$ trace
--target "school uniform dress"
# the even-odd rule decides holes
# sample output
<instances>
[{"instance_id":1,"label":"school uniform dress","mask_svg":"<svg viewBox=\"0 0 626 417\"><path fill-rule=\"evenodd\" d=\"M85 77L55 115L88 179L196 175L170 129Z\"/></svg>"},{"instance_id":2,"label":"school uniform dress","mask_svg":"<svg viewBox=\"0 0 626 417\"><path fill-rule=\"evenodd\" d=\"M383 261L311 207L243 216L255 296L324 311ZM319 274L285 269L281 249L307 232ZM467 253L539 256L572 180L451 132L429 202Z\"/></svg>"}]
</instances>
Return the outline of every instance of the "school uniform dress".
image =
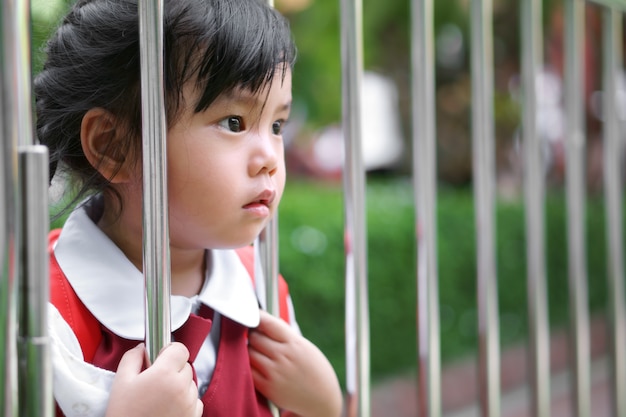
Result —
<instances>
[{"instance_id":1,"label":"school uniform dress","mask_svg":"<svg viewBox=\"0 0 626 417\"><path fill-rule=\"evenodd\" d=\"M60 233L53 236L51 260L52 269L62 274L79 300L100 325L100 339L91 359L85 360L81 344L67 321L53 303L49 305L49 332L51 340L54 396L60 413L68 417L96 417L105 415L110 390L118 363L124 353L144 340L145 335L144 290L144 275L128 260L124 254L95 224L101 211L101 201L96 198L90 203L75 210L69 217ZM195 297L171 296L171 318L172 338L185 344L190 352L190 360L204 406L204 416L245 417L260 417L271 416L266 401L254 388L252 380L247 349L247 330L259 325L259 293L265 292L261 281L255 287L248 272L236 252L232 250L211 250L206 253L208 268L203 289ZM290 299L288 302L290 324L298 331Z\"/></svg>"}]
</instances>

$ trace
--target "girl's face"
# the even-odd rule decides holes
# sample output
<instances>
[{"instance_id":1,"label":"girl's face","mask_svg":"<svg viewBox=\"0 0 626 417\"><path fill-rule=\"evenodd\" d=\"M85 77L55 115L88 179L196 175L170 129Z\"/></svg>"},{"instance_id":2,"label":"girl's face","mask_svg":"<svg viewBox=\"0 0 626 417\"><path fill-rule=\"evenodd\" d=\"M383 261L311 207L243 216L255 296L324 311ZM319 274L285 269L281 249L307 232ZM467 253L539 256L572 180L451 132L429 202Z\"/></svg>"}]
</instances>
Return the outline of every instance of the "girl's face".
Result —
<instances>
[{"instance_id":1,"label":"girl's face","mask_svg":"<svg viewBox=\"0 0 626 417\"><path fill-rule=\"evenodd\" d=\"M230 248L243 246L253 241L275 212L282 195L285 183L285 169L282 130L289 116L291 103L291 73L288 69L284 78L279 68L271 85L254 95L242 89L221 96L204 112L194 113L192 104L186 107L168 133L168 180L170 235L171 245L183 249ZM195 94L191 86L184 92L187 103L194 103Z\"/></svg>"}]
</instances>

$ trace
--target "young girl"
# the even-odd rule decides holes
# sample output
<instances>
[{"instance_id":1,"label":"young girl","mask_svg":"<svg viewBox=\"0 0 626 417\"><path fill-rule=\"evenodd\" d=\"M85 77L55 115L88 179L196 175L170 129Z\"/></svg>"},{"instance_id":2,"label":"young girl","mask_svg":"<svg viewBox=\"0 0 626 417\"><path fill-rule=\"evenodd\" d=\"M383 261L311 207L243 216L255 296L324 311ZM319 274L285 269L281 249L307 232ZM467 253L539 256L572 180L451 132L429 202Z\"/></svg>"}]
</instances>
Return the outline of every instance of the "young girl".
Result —
<instances>
[{"instance_id":1,"label":"young girl","mask_svg":"<svg viewBox=\"0 0 626 417\"><path fill-rule=\"evenodd\" d=\"M168 175L173 341L150 365L145 361L142 259L142 209L140 83L137 0L78 0L47 45L47 62L35 81L38 137L50 149L52 174L60 171L79 185L76 202L81 201L60 230L50 233L52 300L50 326L57 414L68 416L178 416L217 416L240 417L269 416L268 399L280 408L283 416L330 417L341 415L341 393L334 371L323 354L299 333L292 312L288 318L291 325L260 310L252 281L236 249L250 245L278 207L285 183L282 130L289 115L291 99L291 72L296 53L286 20L261 0L165 0L164 9L165 94L168 131Z\"/></svg>"}]
</instances>

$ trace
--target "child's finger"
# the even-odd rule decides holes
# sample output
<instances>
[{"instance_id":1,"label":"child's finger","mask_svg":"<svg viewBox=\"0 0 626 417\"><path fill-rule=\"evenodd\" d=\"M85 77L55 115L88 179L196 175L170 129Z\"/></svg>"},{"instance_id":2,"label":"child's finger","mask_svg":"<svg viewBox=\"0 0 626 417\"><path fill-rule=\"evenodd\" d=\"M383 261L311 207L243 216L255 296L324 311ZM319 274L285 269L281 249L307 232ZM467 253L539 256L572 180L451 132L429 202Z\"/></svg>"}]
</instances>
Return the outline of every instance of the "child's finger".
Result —
<instances>
[{"instance_id":1,"label":"child's finger","mask_svg":"<svg viewBox=\"0 0 626 417\"><path fill-rule=\"evenodd\" d=\"M266 334L259 330L254 330L249 333L248 341L250 347L264 355L273 358L281 351L281 342L272 339Z\"/></svg>"},{"instance_id":2,"label":"child's finger","mask_svg":"<svg viewBox=\"0 0 626 417\"><path fill-rule=\"evenodd\" d=\"M164 348L154 362L153 367L170 367L178 372L182 371L188 363L189 355L188 349L180 342L174 342Z\"/></svg>"},{"instance_id":3,"label":"child's finger","mask_svg":"<svg viewBox=\"0 0 626 417\"><path fill-rule=\"evenodd\" d=\"M292 331L288 324L281 319L273 316L264 310L260 310L260 321L259 325L256 329L256 331L259 331L265 334L272 339L280 342L284 342L288 340L291 331Z\"/></svg>"},{"instance_id":4,"label":"child's finger","mask_svg":"<svg viewBox=\"0 0 626 417\"><path fill-rule=\"evenodd\" d=\"M251 370L253 382L256 389L262 394L268 398L268 387L269 383L267 377L263 373L256 369L252 368Z\"/></svg>"},{"instance_id":5,"label":"child's finger","mask_svg":"<svg viewBox=\"0 0 626 417\"><path fill-rule=\"evenodd\" d=\"M253 371L257 372L265 378L269 376L271 365L272 367L272 360L265 355L254 348L249 348L249 357L251 368Z\"/></svg>"},{"instance_id":6,"label":"child's finger","mask_svg":"<svg viewBox=\"0 0 626 417\"><path fill-rule=\"evenodd\" d=\"M121 378L138 375L142 371L145 360L145 345L142 343L124 353L118 365L117 372L117 377Z\"/></svg>"}]
</instances>

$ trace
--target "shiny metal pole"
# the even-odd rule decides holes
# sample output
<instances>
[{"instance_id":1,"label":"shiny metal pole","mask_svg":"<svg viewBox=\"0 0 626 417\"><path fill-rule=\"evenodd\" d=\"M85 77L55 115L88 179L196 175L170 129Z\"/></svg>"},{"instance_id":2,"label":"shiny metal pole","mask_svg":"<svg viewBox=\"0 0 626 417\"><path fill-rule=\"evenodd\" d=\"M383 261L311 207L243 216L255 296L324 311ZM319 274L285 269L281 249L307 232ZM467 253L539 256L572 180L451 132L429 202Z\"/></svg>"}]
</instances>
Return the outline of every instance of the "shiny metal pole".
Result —
<instances>
[{"instance_id":1,"label":"shiny metal pole","mask_svg":"<svg viewBox=\"0 0 626 417\"><path fill-rule=\"evenodd\" d=\"M258 255L258 263L255 259L255 276L258 281L263 280L265 291L265 309L271 314L275 316L280 316L279 305L278 278L279 273L278 264L278 213L271 219L255 241L256 250L254 255ZM271 402L269 402L270 411L273 417L279 417L280 413L278 407ZM266 0L269 6L274 7L274 0Z\"/></svg>"},{"instance_id":2,"label":"shiny metal pole","mask_svg":"<svg viewBox=\"0 0 626 417\"><path fill-rule=\"evenodd\" d=\"M14 90L13 73L10 69L13 44L13 17L11 10L15 4L9 0L3 0L0 9L0 69L0 131L2 136L0 140L0 310L0 390L0 413L6 417L18 417L17 346L16 341L17 327L17 288L16 284L18 271L17 250L19 244L17 240L17 223L18 203L17 185L18 181L17 160L18 135L16 109L13 98Z\"/></svg>"},{"instance_id":3,"label":"shiny metal pole","mask_svg":"<svg viewBox=\"0 0 626 417\"><path fill-rule=\"evenodd\" d=\"M266 226L255 241L255 247L258 249L255 251L258 261L255 261L255 276L260 277L257 279L262 279L265 292L264 308L271 314L278 317L280 316L279 289L278 291L279 271L278 218L278 213L275 213ZM266 0L269 6L274 7L274 0ZM271 411L278 413L277 409Z\"/></svg>"},{"instance_id":4,"label":"shiny metal pole","mask_svg":"<svg viewBox=\"0 0 626 417\"><path fill-rule=\"evenodd\" d=\"M578 417L588 417L590 413L590 357L589 322L586 255L584 226L585 222L585 173L584 162L585 148L584 105L585 101L583 72L584 64L583 58L584 44L584 12L585 4L583 0L564 0L565 32L565 66L564 70L565 86L566 132L566 176L568 247L568 253L570 316L572 344L571 359L573 408Z\"/></svg>"},{"instance_id":5,"label":"shiny metal pole","mask_svg":"<svg viewBox=\"0 0 626 417\"><path fill-rule=\"evenodd\" d=\"M625 109L619 98L623 98L626 92L624 84L621 80L623 69L622 13L613 8L605 8L603 12L603 77L604 157L604 180L606 204L606 225L608 245L608 265L607 288L611 342L611 359L613 415L620 417L626 416L626 344L626 308L624 296L624 258L622 208L622 191L621 170L624 148L621 137L623 133L620 127L620 114Z\"/></svg>"},{"instance_id":6,"label":"shiny metal pole","mask_svg":"<svg viewBox=\"0 0 626 417\"><path fill-rule=\"evenodd\" d=\"M362 0L341 0L341 45L342 67L342 124L344 139L345 158L343 170L346 267L346 350L347 372L347 417L370 417L370 366L369 313L367 271L367 254L366 247L367 239L365 209L365 173L362 158L362 106L361 96L363 69L362 46Z\"/></svg>"},{"instance_id":7,"label":"shiny metal pole","mask_svg":"<svg viewBox=\"0 0 626 417\"><path fill-rule=\"evenodd\" d=\"M52 372L50 360L50 342L47 329L47 306L49 298L49 291L47 238L49 230L48 189L48 152L46 147L35 144L32 115L30 5L29 1L7 2L5 27L9 33L7 50L9 58L7 65L3 67L12 80L9 97L14 108L14 127L18 143L18 192L19 196L18 259L18 337L17 343L18 359L18 405L20 416L35 417L49 417L53 415Z\"/></svg>"},{"instance_id":8,"label":"shiny metal pole","mask_svg":"<svg viewBox=\"0 0 626 417\"><path fill-rule=\"evenodd\" d=\"M49 261L47 237L49 230L48 187L49 178L48 165L48 148L41 145L20 146L19 155L20 189L22 212L21 227L20 274L19 339L18 343L19 363L19 404L20 416L37 417L53 417L52 369L50 355L50 343L47 324L47 308L49 300Z\"/></svg>"},{"instance_id":9,"label":"shiny metal pole","mask_svg":"<svg viewBox=\"0 0 626 417\"><path fill-rule=\"evenodd\" d=\"M280 316L279 306L278 279L279 272L278 267L278 228L277 215L276 215L261 232L254 243L255 249L255 280L264 290L263 308L271 314L275 316Z\"/></svg>"},{"instance_id":10,"label":"shiny metal pole","mask_svg":"<svg viewBox=\"0 0 626 417\"><path fill-rule=\"evenodd\" d=\"M545 247L545 186L542 144L537 128L537 108L538 76L542 66L542 4L540 0L526 0L521 2L522 54L523 123L524 172L526 229L527 277L529 336L530 382L534 416L539 417L548 417L550 412L550 359Z\"/></svg>"},{"instance_id":11,"label":"shiny metal pole","mask_svg":"<svg viewBox=\"0 0 626 417\"><path fill-rule=\"evenodd\" d=\"M418 403L419 415L435 417L441 416L441 375L439 307L437 256L436 181L435 85L433 0L413 0L411 17L412 72L413 168L413 179L417 248L417 302L418 387Z\"/></svg>"},{"instance_id":12,"label":"shiny metal pole","mask_svg":"<svg viewBox=\"0 0 626 417\"><path fill-rule=\"evenodd\" d=\"M143 153L143 270L146 286L146 343L150 360L154 361L163 347L167 346L171 341L170 302L170 268L167 184L166 125L164 97L163 28L163 2L159 0L140 0L139 5L140 47L141 57L142 119Z\"/></svg>"},{"instance_id":13,"label":"shiny metal pole","mask_svg":"<svg viewBox=\"0 0 626 417\"><path fill-rule=\"evenodd\" d=\"M280 316L279 305L278 282L278 226L277 213L275 216L262 231L254 242L255 252L255 279L257 286L262 285L265 292L263 307L271 314L275 316ZM277 417L281 414L278 407L269 401L269 406L272 416Z\"/></svg>"},{"instance_id":14,"label":"shiny metal pole","mask_svg":"<svg viewBox=\"0 0 626 417\"><path fill-rule=\"evenodd\" d=\"M472 28L471 32L472 108L473 165L474 196L476 211L477 259L477 268L479 352L479 375L480 399L483 416L496 417L500 415L500 360L498 306L494 240L495 199L494 195L495 169L493 96L493 31L492 16L493 6L491 0L472 0L471 5Z\"/></svg>"}]
</instances>

